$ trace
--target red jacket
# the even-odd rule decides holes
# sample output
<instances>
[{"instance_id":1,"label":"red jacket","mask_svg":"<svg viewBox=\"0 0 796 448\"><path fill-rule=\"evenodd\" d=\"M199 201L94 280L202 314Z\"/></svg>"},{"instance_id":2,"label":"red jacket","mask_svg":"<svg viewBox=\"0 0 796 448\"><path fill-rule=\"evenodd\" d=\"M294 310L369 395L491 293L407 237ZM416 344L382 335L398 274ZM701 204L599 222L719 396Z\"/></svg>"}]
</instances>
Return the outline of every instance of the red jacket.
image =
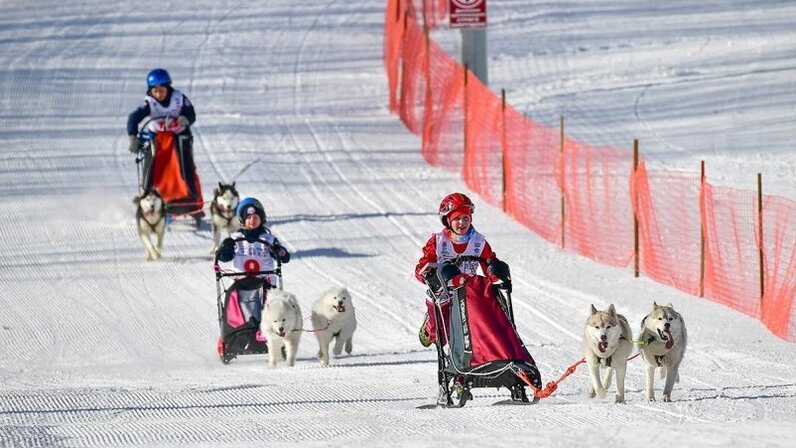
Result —
<instances>
[{"instance_id":1,"label":"red jacket","mask_svg":"<svg viewBox=\"0 0 796 448\"><path fill-rule=\"evenodd\" d=\"M417 264L415 270L415 276L418 281L424 284L423 274L428 263L433 263L437 262L436 234L433 234L427 241L422 249L422 255ZM487 264L497 257L489 244L486 240L481 255L482 260L480 263L482 272L492 281L498 281L493 276L487 274ZM455 252L460 254L466 250L467 243L455 244L454 242L453 247ZM448 229L444 231L449 233Z\"/></svg>"}]
</instances>

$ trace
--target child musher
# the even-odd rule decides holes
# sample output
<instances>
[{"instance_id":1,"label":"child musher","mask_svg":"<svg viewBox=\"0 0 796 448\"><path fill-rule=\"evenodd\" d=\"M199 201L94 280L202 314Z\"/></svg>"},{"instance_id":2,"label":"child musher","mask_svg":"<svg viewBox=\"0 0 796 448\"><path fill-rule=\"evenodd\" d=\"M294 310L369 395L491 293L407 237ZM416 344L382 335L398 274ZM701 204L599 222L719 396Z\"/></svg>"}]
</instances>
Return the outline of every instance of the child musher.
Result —
<instances>
[{"instance_id":1,"label":"child musher","mask_svg":"<svg viewBox=\"0 0 796 448\"><path fill-rule=\"evenodd\" d=\"M468 197L461 193L453 193L446 196L439 205L439 216L443 226L441 231L432 235L422 249L423 253L415 268L415 276L422 284L427 279L432 285L436 278L435 269L429 264L440 263L454 259L458 256L468 256L479 257L480 261L472 260L463 261L457 265L461 274L450 281L454 286L463 284L464 276L475 276L479 271L493 282L501 281L504 289L511 292L511 282L508 265L504 262L499 260L484 236L475 230L472 224L474 205ZM436 328L434 304L427 298L426 303L428 311L419 332L419 338L422 345L427 347L436 342Z\"/></svg>"},{"instance_id":2,"label":"child musher","mask_svg":"<svg viewBox=\"0 0 796 448\"><path fill-rule=\"evenodd\" d=\"M235 270L242 273L268 271L275 269L275 258L282 263L288 263L290 259L290 254L270 232L265 225L266 215L263 206L257 199L249 197L244 199L239 202L236 212L242 227L223 241L218 251L218 260L222 262L232 261ZM260 296L259 291L254 291L257 293L249 297L240 296L240 301L245 320L253 319L258 325L261 317L262 308L265 297ZM266 280L265 288L278 287L278 277L274 274L268 274L263 276Z\"/></svg>"}]
</instances>

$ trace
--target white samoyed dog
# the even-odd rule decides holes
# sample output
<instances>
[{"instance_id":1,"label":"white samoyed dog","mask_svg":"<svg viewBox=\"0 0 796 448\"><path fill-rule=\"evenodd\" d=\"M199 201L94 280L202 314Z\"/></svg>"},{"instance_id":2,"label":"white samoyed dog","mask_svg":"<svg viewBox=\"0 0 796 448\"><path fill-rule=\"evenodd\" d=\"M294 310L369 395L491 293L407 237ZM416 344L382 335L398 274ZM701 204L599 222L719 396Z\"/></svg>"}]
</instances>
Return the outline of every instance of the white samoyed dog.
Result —
<instances>
[{"instance_id":1,"label":"white samoyed dog","mask_svg":"<svg viewBox=\"0 0 796 448\"><path fill-rule=\"evenodd\" d=\"M352 352L352 338L357 325L355 311L349 291L343 287L336 287L327 291L317 299L312 308L311 320L319 345L318 357L322 366L329 366L329 346L332 340L336 340L333 350L335 356L339 355L344 347L347 354Z\"/></svg>"},{"instance_id":2,"label":"white samoyed dog","mask_svg":"<svg viewBox=\"0 0 796 448\"><path fill-rule=\"evenodd\" d=\"M262 313L260 328L261 332L267 337L267 342L270 366L275 367L284 347L287 366L293 366L303 330L303 318L301 310L295 295L279 289L272 289L267 292L266 301Z\"/></svg>"}]
</instances>

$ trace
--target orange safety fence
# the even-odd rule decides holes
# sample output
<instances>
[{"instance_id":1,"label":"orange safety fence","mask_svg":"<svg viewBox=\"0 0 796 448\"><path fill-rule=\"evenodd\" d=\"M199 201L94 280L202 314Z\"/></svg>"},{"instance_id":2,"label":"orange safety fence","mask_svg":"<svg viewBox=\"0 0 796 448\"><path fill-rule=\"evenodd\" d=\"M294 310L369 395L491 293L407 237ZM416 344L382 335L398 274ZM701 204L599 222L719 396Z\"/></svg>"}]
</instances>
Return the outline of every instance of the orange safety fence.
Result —
<instances>
[{"instance_id":1,"label":"orange safety fence","mask_svg":"<svg viewBox=\"0 0 796 448\"><path fill-rule=\"evenodd\" d=\"M624 267L629 265L633 258L633 212L630 199L630 176L632 172L632 159L628 150L597 148L568 139L564 143L565 149L560 163L562 167L560 175L564 191L566 220L565 247L587 257L613 266Z\"/></svg>"},{"instance_id":2,"label":"orange safety fence","mask_svg":"<svg viewBox=\"0 0 796 448\"><path fill-rule=\"evenodd\" d=\"M445 52L438 44L432 42L429 46L430 61L428 73L430 78L430 87L428 102L429 107L425 110L423 131L422 152L424 157L431 165L440 166L452 171L460 171L463 165L464 129L464 109L463 105L464 87L464 68L449 56Z\"/></svg>"},{"instance_id":3,"label":"orange safety fence","mask_svg":"<svg viewBox=\"0 0 796 448\"><path fill-rule=\"evenodd\" d=\"M760 319L777 337L796 342L796 203L779 197L763 196L759 193L711 185L700 174L668 171L650 171L642 156L634 167L633 152L628 148L600 148L565 137L562 131L540 125L505 103L430 38L427 31L442 23L447 3L439 0L388 0L385 12L384 65L388 80L390 110L398 114L411 132L422 137L422 155L429 164L460 173L468 188L547 240L573 252L608 265L625 268L638 263L639 273L693 295L700 295Z\"/></svg>"},{"instance_id":4,"label":"orange safety fence","mask_svg":"<svg viewBox=\"0 0 796 448\"><path fill-rule=\"evenodd\" d=\"M636 199L635 211L639 221L640 251L640 272L657 281L694 295L701 295L700 283L702 268L702 242L700 206L701 177L700 173L672 172L668 171L648 172L645 163L640 163L633 178L633 194Z\"/></svg>"}]
</instances>

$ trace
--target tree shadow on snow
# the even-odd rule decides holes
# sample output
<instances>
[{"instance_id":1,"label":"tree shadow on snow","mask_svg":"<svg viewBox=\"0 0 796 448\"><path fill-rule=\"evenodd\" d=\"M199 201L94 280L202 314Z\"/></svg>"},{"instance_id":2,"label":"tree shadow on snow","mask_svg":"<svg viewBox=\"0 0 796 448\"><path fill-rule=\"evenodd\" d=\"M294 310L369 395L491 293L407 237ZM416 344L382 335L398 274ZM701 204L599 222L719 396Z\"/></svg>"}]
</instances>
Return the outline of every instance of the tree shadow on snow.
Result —
<instances>
[{"instance_id":1,"label":"tree shadow on snow","mask_svg":"<svg viewBox=\"0 0 796 448\"><path fill-rule=\"evenodd\" d=\"M291 254L291 259L297 259L307 257L318 257L341 258L357 258L372 257L376 254L356 253L350 253L343 249L335 247L329 247L327 248L317 248L306 250L298 250Z\"/></svg>"},{"instance_id":2,"label":"tree shadow on snow","mask_svg":"<svg viewBox=\"0 0 796 448\"><path fill-rule=\"evenodd\" d=\"M387 218L392 217L419 216L436 216L436 213L422 212L401 212L399 213L386 211L378 213L349 213L324 215L302 214L291 215L272 217L268 216L268 223L275 225L302 221L317 222L328 222L358 219L365 219L381 217Z\"/></svg>"}]
</instances>

